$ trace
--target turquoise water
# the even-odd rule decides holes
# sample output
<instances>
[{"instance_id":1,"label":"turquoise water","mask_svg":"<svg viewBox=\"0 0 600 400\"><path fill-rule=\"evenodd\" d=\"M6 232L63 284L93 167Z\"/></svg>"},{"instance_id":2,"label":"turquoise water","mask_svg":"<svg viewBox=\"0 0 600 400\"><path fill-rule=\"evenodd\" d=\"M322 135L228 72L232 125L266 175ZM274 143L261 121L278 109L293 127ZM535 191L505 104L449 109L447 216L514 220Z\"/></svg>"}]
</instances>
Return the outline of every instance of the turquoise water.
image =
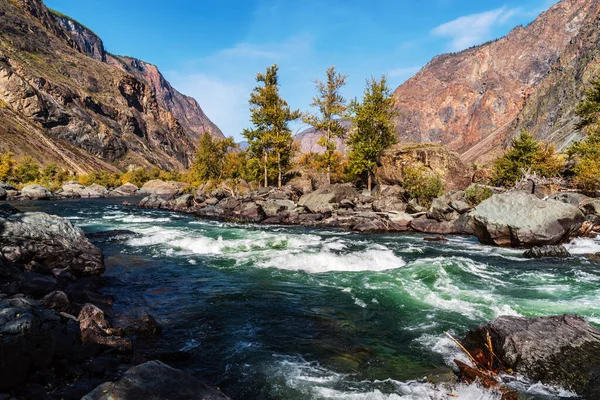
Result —
<instances>
[{"instance_id":1,"label":"turquoise water","mask_svg":"<svg viewBox=\"0 0 600 400\"><path fill-rule=\"evenodd\" d=\"M147 310L163 325L165 334L158 344L164 348L190 352L191 358L178 364L238 399L447 399L450 392L462 399L494 399L499 397L474 385L439 387L423 381L423 376L448 373L454 358L465 358L443 332L448 331L459 337L468 329L503 314L534 316L577 312L600 324L600 267L579 254L567 260L530 261L521 257L521 251L483 246L471 237L450 237L448 242L425 242L423 234L365 235L329 230L243 225L197 220L190 216L120 206L120 201L104 199L15 204L22 209L41 210L64 216L87 232L127 229L138 235L124 235L121 241L96 241L107 257L106 292L116 295L114 319L121 324ZM569 392L525 381L511 383L528 398L552 399L573 396ZM571 252L600 251L600 242L588 239L571 244Z\"/></svg>"}]
</instances>

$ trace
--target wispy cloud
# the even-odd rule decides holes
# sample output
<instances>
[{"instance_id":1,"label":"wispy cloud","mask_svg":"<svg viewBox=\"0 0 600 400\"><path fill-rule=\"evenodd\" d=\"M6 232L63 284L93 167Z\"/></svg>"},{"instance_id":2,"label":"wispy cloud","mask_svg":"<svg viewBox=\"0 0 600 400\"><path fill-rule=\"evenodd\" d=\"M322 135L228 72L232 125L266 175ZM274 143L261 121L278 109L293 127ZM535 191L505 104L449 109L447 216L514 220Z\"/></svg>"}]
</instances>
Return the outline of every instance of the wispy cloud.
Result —
<instances>
[{"instance_id":1,"label":"wispy cloud","mask_svg":"<svg viewBox=\"0 0 600 400\"><path fill-rule=\"evenodd\" d=\"M463 16L438 26L432 30L432 34L437 36L449 38L450 42L449 46L451 51L458 51L482 43L487 40L491 39L494 28L508 23L520 10L518 9L509 9L505 7L480 13Z\"/></svg>"}]
</instances>

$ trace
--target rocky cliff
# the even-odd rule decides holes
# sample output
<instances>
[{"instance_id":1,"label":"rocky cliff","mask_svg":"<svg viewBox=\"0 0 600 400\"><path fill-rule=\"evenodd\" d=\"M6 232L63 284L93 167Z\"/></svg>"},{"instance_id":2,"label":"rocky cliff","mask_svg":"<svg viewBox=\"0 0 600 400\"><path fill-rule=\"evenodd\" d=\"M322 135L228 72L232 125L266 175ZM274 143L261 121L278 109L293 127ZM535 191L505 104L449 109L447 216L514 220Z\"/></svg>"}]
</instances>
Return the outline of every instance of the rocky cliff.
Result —
<instances>
[{"instance_id":1,"label":"rocky cliff","mask_svg":"<svg viewBox=\"0 0 600 400\"><path fill-rule=\"evenodd\" d=\"M460 52L436 57L417 74L397 89L394 94L400 114L398 121L398 134L401 141L438 142L447 145L460 153L465 162L485 162L502 150L510 137L527 127L539 138L553 141L562 149L576 137L573 127L574 116L573 109L581 97L585 84L596 72L598 52L598 21L600 13L600 3L594 0L563 0L542 14L527 27L518 27L499 40Z\"/></svg>"},{"instance_id":2,"label":"rocky cliff","mask_svg":"<svg viewBox=\"0 0 600 400\"><path fill-rule=\"evenodd\" d=\"M11 151L19 155L31 155L43 163L55 162L73 171L82 172L100 168L111 169L124 168L131 164L143 166L157 165L163 168L181 169L188 166L200 136L206 132L222 138L221 132L202 111L196 101L177 92L164 78L155 66L126 57L116 57L107 53L100 38L81 24L61 14L48 10L40 0L0 0L0 152Z\"/></svg>"}]
</instances>

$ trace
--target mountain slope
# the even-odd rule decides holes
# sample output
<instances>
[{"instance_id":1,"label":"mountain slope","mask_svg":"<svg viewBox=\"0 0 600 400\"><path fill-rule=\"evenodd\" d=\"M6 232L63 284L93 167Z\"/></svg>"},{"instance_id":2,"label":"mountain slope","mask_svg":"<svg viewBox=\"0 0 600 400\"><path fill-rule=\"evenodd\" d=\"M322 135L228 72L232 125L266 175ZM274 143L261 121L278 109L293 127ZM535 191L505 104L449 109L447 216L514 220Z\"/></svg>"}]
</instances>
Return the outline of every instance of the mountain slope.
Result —
<instances>
[{"instance_id":1,"label":"mountain slope","mask_svg":"<svg viewBox=\"0 0 600 400\"><path fill-rule=\"evenodd\" d=\"M208 131L217 137L223 137L222 133L206 116L194 100L179 93L165 80L156 67L130 58L112 56L106 52L100 38L81 24L61 14L48 10L40 0L0 0L0 151L13 151L18 155L29 154L43 163L55 162L76 172L84 172L100 168L113 169L124 168L131 164L143 166L157 165L163 168L182 169L188 165L201 135Z\"/></svg>"},{"instance_id":2,"label":"mountain slope","mask_svg":"<svg viewBox=\"0 0 600 400\"><path fill-rule=\"evenodd\" d=\"M576 62L589 63L589 48L576 44L596 26L600 10L600 4L594 0L563 0L541 15L527 27L516 27L505 37L490 43L454 54L448 54L436 57L417 74L398 88L394 94L400 114L397 122L399 138L403 141L440 142L460 152L466 162L485 162L502 150L507 138L526 126L532 129L538 138L553 140L562 148L575 137L572 128L565 128L565 121L573 119L572 110L582 90L582 76L571 77L573 96L561 98L560 104L548 102L543 90L559 92L563 90L565 75L556 72ZM546 118L554 113L558 117ZM543 122L545 127L537 126Z\"/></svg>"}]
</instances>

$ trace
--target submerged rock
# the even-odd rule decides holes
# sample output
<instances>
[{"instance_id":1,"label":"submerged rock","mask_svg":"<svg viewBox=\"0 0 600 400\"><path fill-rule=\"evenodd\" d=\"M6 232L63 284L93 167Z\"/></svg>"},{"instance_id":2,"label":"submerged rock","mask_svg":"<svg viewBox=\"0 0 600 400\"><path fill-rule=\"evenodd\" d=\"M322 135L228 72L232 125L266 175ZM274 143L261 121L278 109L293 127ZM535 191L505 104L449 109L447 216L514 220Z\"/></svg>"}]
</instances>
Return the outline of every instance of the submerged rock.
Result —
<instances>
[{"instance_id":1,"label":"submerged rock","mask_svg":"<svg viewBox=\"0 0 600 400\"><path fill-rule=\"evenodd\" d=\"M600 330L592 326L582 317L571 315L532 318L509 316L504 316L468 332L462 343L471 354L482 352L489 355L486 345L487 333L490 336L494 353L505 369L511 369L526 376L531 380L559 386L576 392L585 398L594 399L600 398Z\"/></svg>"},{"instance_id":2,"label":"submerged rock","mask_svg":"<svg viewBox=\"0 0 600 400\"><path fill-rule=\"evenodd\" d=\"M553 200L541 200L533 195L518 191L494 195L477 206L474 211L470 213L473 228L476 235L482 243L505 246L521 247L558 244L568 239L571 234L578 231L585 219L580 210L575 206Z\"/></svg>"},{"instance_id":3,"label":"submerged rock","mask_svg":"<svg viewBox=\"0 0 600 400\"><path fill-rule=\"evenodd\" d=\"M57 268L64 269L76 276L98 275L104 272L103 256L100 250L87 239L82 230L74 226L68 221L60 217L38 212L26 212L12 215L5 217L0 216L0 250L6 259L12 262L26 264L32 261L38 262L50 268Z\"/></svg>"},{"instance_id":4,"label":"submerged rock","mask_svg":"<svg viewBox=\"0 0 600 400\"><path fill-rule=\"evenodd\" d=\"M523 256L526 258L537 258L535 259L544 258L559 258L570 257L571 255L567 249L562 245L550 246L552 245L545 245L547 246L535 247L524 252Z\"/></svg>"},{"instance_id":5,"label":"submerged rock","mask_svg":"<svg viewBox=\"0 0 600 400\"><path fill-rule=\"evenodd\" d=\"M125 400L148 399L175 400L222 400L229 399L226 395L210 387L187 373L173 368L159 361L151 361L129 369L118 382L109 382L102 384L82 398L82 400Z\"/></svg>"}]
</instances>

